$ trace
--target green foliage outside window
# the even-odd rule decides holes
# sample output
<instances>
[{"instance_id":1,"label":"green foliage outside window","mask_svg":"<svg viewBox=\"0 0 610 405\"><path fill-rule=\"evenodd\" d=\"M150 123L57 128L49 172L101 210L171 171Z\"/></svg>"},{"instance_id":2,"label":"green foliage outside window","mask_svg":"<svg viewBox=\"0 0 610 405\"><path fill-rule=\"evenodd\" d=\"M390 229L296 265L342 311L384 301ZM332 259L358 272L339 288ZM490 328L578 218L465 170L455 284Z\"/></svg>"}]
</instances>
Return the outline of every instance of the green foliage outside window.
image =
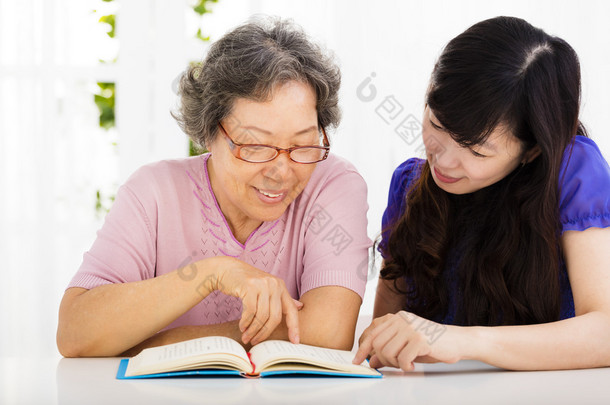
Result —
<instances>
[{"instance_id":1,"label":"green foliage outside window","mask_svg":"<svg viewBox=\"0 0 610 405\"><path fill-rule=\"evenodd\" d=\"M107 34L110 38L114 38L115 36L115 17L117 17L113 14L109 15L106 15L101 17L99 20L100 23L104 23L109 25L110 27L109 32L108 30ZM111 0L102 0L105 1L113 1Z\"/></svg>"},{"instance_id":2,"label":"green foliage outside window","mask_svg":"<svg viewBox=\"0 0 610 405\"><path fill-rule=\"evenodd\" d=\"M115 82L97 82L97 87L96 91L93 95L93 99L99 111L99 127L108 130L116 126L115 118L115 109L116 89ZM109 211L110 207L114 201L115 197L114 193L108 193L98 189L95 198L95 210L98 217L102 217ZM116 14L109 14L103 15L99 18L98 23L107 25L107 30L106 34L113 40L115 40ZM109 64L117 62L115 57L112 61L100 60L101 64ZM101 0L104 2L111 2L115 0Z\"/></svg>"},{"instance_id":3,"label":"green foliage outside window","mask_svg":"<svg viewBox=\"0 0 610 405\"><path fill-rule=\"evenodd\" d=\"M115 127L115 107L116 87L114 82L97 82L98 89L94 94L94 101L99 111L99 126L104 129L108 130ZM96 192L96 202L95 204L96 212L100 215L107 213L115 197L114 195L104 195L99 188ZM219 0L195 0L191 6L192 10L201 18L206 14L213 12L210 7L212 3L217 3ZM108 25L107 35L112 39L116 39L116 14L108 14L100 17L98 22L102 24ZM196 156L206 151L197 147L189 138L189 148L188 152L189 156ZM194 35L194 37L204 42L210 41L210 36L204 36L201 26ZM110 61L100 60L100 63L116 63L116 58ZM100 0L104 2L111 2L115 0Z\"/></svg>"},{"instance_id":4,"label":"green foliage outside window","mask_svg":"<svg viewBox=\"0 0 610 405\"><path fill-rule=\"evenodd\" d=\"M98 93L94 95L94 100L99 110L99 126L107 130L115 126L115 82L96 82L99 89Z\"/></svg>"},{"instance_id":5,"label":"green foliage outside window","mask_svg":"<svg viewBox=\"0 0 610 405\"><path fill-rule=\"evenodd\" d=\"M192 6L193 11L201 17L206 14L212 12L210 5L219 1L217 0L197 0ZM189 141L189 156L196 156L202 153L206 153L206 150L201 148L194 144L190 138ZM210 36L204 36L203 32L200 26L194 37L204 42L208 42L210 40Z\"/></svg>"}]
</instances>

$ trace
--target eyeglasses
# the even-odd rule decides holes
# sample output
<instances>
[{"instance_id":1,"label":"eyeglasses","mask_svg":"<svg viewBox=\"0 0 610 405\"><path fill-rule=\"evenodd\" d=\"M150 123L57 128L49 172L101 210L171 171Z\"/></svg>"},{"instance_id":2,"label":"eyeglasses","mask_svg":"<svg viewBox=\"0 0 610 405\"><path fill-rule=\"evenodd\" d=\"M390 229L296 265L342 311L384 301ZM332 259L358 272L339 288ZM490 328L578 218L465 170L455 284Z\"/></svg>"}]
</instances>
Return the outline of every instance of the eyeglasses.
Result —
<instances>
[{"instance_id":1,"label":"eyeglasses","mask_svg":"<svg viewBox=\"0 0 610 405\"><path fill-rule=\"evenodd\" d=\"M219 121L218 125L229 143L230 148L235 157L246 162L257 163L265 163L273 160L282 152L288 153L290 159L296 163L309 164L316 163L324 160L328 157L330 146L327 136L323 128L320 128L323 136L323 146L300 146L288 148L281 148L269 145L259 144L241 144L232 140L220 122Z\"/></svg>"}]
</instances>

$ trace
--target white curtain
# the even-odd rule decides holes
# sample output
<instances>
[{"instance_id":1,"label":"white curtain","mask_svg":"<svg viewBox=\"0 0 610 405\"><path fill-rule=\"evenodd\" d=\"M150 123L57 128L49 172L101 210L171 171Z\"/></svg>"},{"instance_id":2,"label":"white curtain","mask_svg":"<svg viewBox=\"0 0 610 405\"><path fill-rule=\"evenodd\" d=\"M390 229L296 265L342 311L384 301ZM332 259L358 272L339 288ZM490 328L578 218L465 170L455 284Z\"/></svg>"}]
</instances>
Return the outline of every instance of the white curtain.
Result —
<instances>
[{"instance_id":1,"label":"white curtain","mask_svg":"<svg viewBox=\"0 0 610 405\"><path fill-rule=\"evenodd\" d=\"M0 356L27 354L56 354L54 339L58 305L66 285L93 239L102 219L95 211L96 191L108 196L136 168L149 161L187 155L186 140L168 114L177 101L171 84L188 62L201 59L207 46L192 38L200 22L189 7L192 2L168 0L115 0L114 4L96 0L0 0L0 254L3 278L0 287ZM378 233L392 171L402 160L420 153L419 124L428 77L436 56L448 40L479 20L499 15L517 15L569 41L580 55L583 73L583 119L606 156L610 158L610 142L603 122L610 107L609 55L610 43L610 3L603 1L432 1L340 1L220 0L202 20L203 33L214 39L257 12L292 18L336 54L343 71L341 99L344 115L342 126L332 137L333 151L353 161L369 185L369 233L372 238ZM99 128L97 111L92 95L99 80L117 82L117 128L107 131ZM117 41L107 37L99 17L117 10ZM361 312L372 313L373 277ZM98 61L117 57L117 63L102 65Z\"/></svg>"}]
</instances>

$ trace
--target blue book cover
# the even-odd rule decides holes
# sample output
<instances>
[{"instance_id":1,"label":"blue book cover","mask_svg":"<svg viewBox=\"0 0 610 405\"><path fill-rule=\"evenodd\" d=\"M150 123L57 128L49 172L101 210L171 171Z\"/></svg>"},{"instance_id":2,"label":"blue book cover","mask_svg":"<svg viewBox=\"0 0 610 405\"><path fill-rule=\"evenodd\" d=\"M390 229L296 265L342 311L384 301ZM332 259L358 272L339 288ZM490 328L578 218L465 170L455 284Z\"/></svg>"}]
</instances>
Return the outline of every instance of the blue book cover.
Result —
<instances>
[{"instance_id":1,"label":"blue book cover","mask_svg":"<svg viewBox=\"0 0 610 405\"><path fill-rule=\"evenodd\" d=\"M278 377L318 376L327 377L348 377L371 378L383 378L382 373L374 369L377 374L357 374L326 370L313 371L307 370L288 370L264 371L257 375L249 375L236 370L214 369L205 369L187 370L149 374L132 376L124 376L128 365L129 359L121 359L116 377L121 380L132 379L150 379L154 378L181 377L241 377L249 378Z\"/></svg>"}]
</instances>

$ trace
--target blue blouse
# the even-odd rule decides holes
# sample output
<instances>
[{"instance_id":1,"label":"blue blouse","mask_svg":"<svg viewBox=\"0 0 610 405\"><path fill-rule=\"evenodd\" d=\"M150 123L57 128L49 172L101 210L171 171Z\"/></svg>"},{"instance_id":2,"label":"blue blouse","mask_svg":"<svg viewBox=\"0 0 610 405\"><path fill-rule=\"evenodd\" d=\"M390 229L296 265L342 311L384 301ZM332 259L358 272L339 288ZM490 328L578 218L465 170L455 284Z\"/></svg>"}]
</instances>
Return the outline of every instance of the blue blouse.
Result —
<instances>
[{"instance_id":1,"label":"blue blouse","mask_svg":"<svg viewBox=\"0 0 610 405\"><path fill-rule=\"evenodd\" d=\"M610 226L610 168L597 146L591 139L581 136L576 136L573 143L564 154L560 175L560 200L559 207L562 232L570 230L582 231L591 227L605 228ZM406 207L406 192L419 177L425 163L423 159L412 158L399 165L392 176L387 207L382 218L382 239L379 245L380 252L386 245L390 226L402 215ZM443 275L447 284L449 296L449 306L447 314L435 320L445 324L453 324L455 319L460 296L457 284L457 263L450 263ZM574 317L574 303L566 268L562 261L560 276L561 300L560 319Z\"/></svg>"}]
</instances>

